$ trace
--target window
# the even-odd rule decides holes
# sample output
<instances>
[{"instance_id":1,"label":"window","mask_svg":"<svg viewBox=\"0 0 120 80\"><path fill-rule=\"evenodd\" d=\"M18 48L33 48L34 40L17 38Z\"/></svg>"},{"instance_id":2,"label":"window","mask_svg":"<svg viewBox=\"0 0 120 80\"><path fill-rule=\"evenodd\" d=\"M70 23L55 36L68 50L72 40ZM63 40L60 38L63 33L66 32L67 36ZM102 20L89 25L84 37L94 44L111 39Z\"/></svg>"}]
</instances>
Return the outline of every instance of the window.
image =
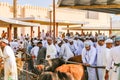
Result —
<instances>
[{"instance_id":1,"label":"window","mask_svg":"<svg viewBox=\"0 0 120 80\"><path fill-rule=\"evenodd\" d=\"M86 18L91 19L99 19L99 13L98 12L88 11L86 13Z\"/></svg>"},{"instance_id":2,"label":"window","mask_svg":"<svg viewBox=\"0 0 120 80\"><path fill-rule=\"evenodd\" d=\"M42 16L39 15L36 17L40 18Z\"/></svg>"},{"instance_id":3,"label":"window","mask_svg":"<svg viewBox=\"0 0 120 80\"><path fill-rule=\"evenodd\" d=\"M34 15L30 15L30 17L36 17Z\"/></svg>"}]
</instances>

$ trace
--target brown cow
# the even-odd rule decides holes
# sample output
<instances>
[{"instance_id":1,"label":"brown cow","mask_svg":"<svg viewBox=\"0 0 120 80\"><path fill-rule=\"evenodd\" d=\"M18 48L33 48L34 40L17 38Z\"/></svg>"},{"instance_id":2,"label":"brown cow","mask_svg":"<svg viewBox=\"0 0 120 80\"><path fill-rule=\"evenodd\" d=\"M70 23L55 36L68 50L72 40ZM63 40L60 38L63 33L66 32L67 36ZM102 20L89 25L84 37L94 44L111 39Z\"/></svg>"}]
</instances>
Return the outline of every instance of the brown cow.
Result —
<instances>
[{"instance_id":1,"label":"brown cow","mask_svg":"<svg viewBox=\"0 0 120 80\"><path fill-rule=\"evenodd\" d=\"M47 75L52 75L56 73L56 71L59 72L60 70L60 73L63 73L68 76L69 73L69 76L73 76L75 78L73 79L64 79L67 80L85 80L83 79L84 75L84 69L82 65L72 64L65 64L65 61L61 59L57 58L55 59L46 60L42 59L44 60L41 59L41 61L40 65L37 65L37 68L40 70L46 71L47 73L43 73L45 74L41 76L44 76L44 79L46 75L46 77L50 77ZM52 72L52 74L48 74L48 72L48 71ZM59 78L62 77L60 75L62 74L58 74ZM54 76L55 78L57 77L55 76ZM51 80L53 80L52 77Z\"/></svg>"},{"instance_id":2,"label":"brown cow","mask_svg":"<svg viewBox=\"0 0 120 80\"><path fill-rule=\"evenodd\" d=\"M3 78L4 74L4 64L2 63L0 63L0 80Z\"/></svg>"},{"instance_id":3,"label":"brown cow","mask_svg":"<svg viewBox=\"0 0 120 80\"><path fill-rule=\"evenodd\" d=\"M69 73L59 72L42 72L39 77L39 80L75 80L73 76Z\"/></svg>"},{"instance_id":4,"label":"brown cow","mask_svg":"<svg viewBox=\"0 0 120 80\"><path fill-rule=\"evenodd\" d=\"M82 65L72 64L65 64L61 66L56 69L56 71L58 71L66 73L71 73L69 74L73 75L74 79L77 80L83 80L84 73L84 69Z\"/></svg>"},{"instance_id":5,"label":"brown cow","mask_svg":"<svg viewBox=\"0 0 120 80\"><path fill-rule=\"evenodd\" d=\"M68 61L70 61L82 63L82 56L80 55L76 56L75 56L68 59Z\"/></svg>"}]
</instances>

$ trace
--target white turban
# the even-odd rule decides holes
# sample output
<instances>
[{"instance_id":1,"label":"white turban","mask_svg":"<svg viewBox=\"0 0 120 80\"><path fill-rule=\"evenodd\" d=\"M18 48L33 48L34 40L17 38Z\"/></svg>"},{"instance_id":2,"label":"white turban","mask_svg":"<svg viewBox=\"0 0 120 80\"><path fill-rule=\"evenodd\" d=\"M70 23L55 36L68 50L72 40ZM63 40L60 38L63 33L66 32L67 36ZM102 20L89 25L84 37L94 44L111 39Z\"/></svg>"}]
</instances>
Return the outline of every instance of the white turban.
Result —
<instances>
[{"instance_id":1,"label":"white turban","mask_svg":"<svg viewBox=\"0 0 120 80\"><path fill-rule=\"evenodd\" d=\"M105 37L103 35L99 35L97 39L99 40L97 41L104 40L105 40Z\"/></svg>"},{"instance_id":2,"label":"white turban","mask_svg":"<svg viewBox=\"0 0 120 80\"><path fill-rule=\"evenodd\" d=\"M74 38L78 38L78 35L74 35Z\"/></svg>"},{"instance_id":3,"label":"white turban","mask_svg":"<svg viewBox=\"0 0 120 80\"><path fill-rule=\"evenodd\" d=\"M40 41L35 40L33 41L34 45L38 45L36 44Z\"/></svg>"},{"instance_id":4,"label":"white turban","mask_svg":"<svg viewBox=\"0 0 120 80\"><path fill-rule=\"evenodd\" d=\"M63 41L59 40L58 39L57 44L59 44Z\"/></svg>"},{"instance_id":5,"label":"white turban","mask_svg":"<svg viewBox=\"0 0 120 80\"><path fill-rule=\"evenodd\" d=\"M120 41L120 36L116 36L115 41Z\"/></svg>"},{"instance_id":6,"label":"white turban","mask_svg":"<svg viewBox=\"0 0 120 80\"><path fill-rule=\"evenodd\" d=\"M7 44L9 43L9 41L5 39L2 39L1 42L3 42Z\"/></svg>"},{"instance_id":7,"label":"white turban","mask_svg":"<svg viewBox=\"0 0 120 80\"><path fill-rule=\"evenodd\" d=\"M73 39L69 39L69 42L73 42Z\"/></svg>"},{"instance_id":8,"label":"white turban","mask_svg":"<svg viewBox=\"0 0 120 80\"><path fill-rule=\"evenodd\" d=\"M113 40L112 39L108 39L104 42L107 43L113 43Z\"/></svg>"},{"instance_id":9,"label":"white turban","mask_svg":"<svg viewBox=\"0 0 120 80\"><path fill-rule=\"evenodd\" d=\"M84 44L85 48L86 47L92 46L91 45L89 41L85 41Z\"/></svg>"},{"instance_id":10,"label":"white turban","mask_svg":"<svg viewBox=\"0 0 120 80\"><path fill-rule=\"evenodd\" d=\"M52 40L52 38L50 37L45 38L48 40Z\"/></svg>"}]
</instances>

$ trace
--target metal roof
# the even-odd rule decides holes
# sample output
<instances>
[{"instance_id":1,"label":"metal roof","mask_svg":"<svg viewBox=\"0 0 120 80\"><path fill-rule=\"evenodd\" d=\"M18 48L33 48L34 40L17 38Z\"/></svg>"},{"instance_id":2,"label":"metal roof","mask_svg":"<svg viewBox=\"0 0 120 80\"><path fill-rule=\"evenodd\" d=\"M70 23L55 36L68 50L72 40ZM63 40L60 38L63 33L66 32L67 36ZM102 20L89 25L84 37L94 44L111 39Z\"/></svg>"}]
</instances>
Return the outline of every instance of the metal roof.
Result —
<instances>
[{"instance_id":1,"label":"metal roof","mask_svg":"<svg viewBox=\"0 0 120 80\"><path fill-rule=\"evenodd\" d=\"M28 27L32 26L37 27L41 25L36 23L25 22L17 20L7 18L1 17L0 18L0 27L5 27L10 25L8 24L12 24L12 27L15 27L13 26L18 27L23 27L21 26Z\"/></svg>"},{"instance_id":2,"label":"metal roof","mask_svg":"<svg viewBox=\"0 0 120 80\"><path fill-rule=\"evenodd\" d=\"M26 18L20 18L16 19L19 20L29 22L40 23L42 25L50 25L50 19L48 18L39 18L33 17L30 17ZM88 24L88 22L80 21L69 21L65 20L67 21L63 20L56 20L56 23L58 23L58 25L62 26L71 25L75 25Z\"/></svg>"},{"instance_id":3,"label":"metal roof","mask_svg":"<svg viewBox=\"0 0 120 80\"><path fill-rule=\"evenodd\" d=\"M85 26L81 27L76 27L64 28L61 29L65 30L93 30L91 31L96 30L101 30L105 31L113 29L111 30L116 31L120 31L120 27L111 27L113 28L107 27L94 27L88 26Z\"/></svg>"},{"instance_id":4,"label":"metal roof","mask_svg":"<svg viewBox=\"0 0 120 80\"><path fill-rule=\"evenodd\" d=\"M77 9L87 10L101 12L109 13L116 14L120 14L120 0L58 0L58 6L61 7L67 7Z\"/></svg>"}]
</instances>

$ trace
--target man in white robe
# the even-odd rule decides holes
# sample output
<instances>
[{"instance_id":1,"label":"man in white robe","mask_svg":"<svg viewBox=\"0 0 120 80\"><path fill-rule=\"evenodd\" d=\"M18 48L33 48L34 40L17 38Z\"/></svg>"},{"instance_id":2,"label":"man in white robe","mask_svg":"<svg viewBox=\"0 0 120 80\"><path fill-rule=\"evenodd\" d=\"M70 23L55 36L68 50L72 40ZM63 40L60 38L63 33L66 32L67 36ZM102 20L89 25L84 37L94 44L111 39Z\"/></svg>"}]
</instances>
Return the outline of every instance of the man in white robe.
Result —
<instances>
[{"instance_id":1,"label":"man in white robe","mask_svg":"<svg viewBox=\"0 0 120 80\"><path fill-rule=\"evenodd\" d=\"M15 56L13 51L11 47L6 44L8 44L8 40L4 39L2 41L1 39L1 44L0 45L3 49L3 53L4 65L4 80L18 80L17 72L17 68Z\"/></svg>"},{"instance_id":2,"label":"man in white robe","mask_svg":"<svg viewBox=\"0 0 120 80\"><path fill-rule=\"evenodd\" d=\"M57 50L57 54L56 57L59 57L60 49L61 48L57 45L62 41L58 40L57 40L55 44L56 50Z\"/></svg>"},{"instance_id":3,"label":"man in white robe","mask_svg":"<svg viewBox=\"0 0 120 80\"><path fill-rule=\"evenodd\" d=\"M106 71L105 80L108 80L109 76L110 78L109 72L111 68L112 64L113 61L114 63L114 65L112 69L113 71L111 78L111 80L120 80L120 45L111 49L110 54L108 57L108 62L106 67ZM117 39L120 43L120 35Z\"/></svg>"},{"instance_id":4,"label":"man in white robe","mask_svg":"<svg viewBox=\"0 0 120 80\"><path fill-rule=\"evenodd\" d=\"M109 61L110 52L113 45L113 40L112 39L108 39L104 42L106 43L106 50L105 54L106 58L106 65L104 66L107 66L107 64ZM110 75L109 80L111 80L111 77L113 72L114 71L110 70L109 75ZM113 63L113 62L112 61L112 63ZM111 67L112 69L112 66Z\"/></svg>"},{"instance_id":5,"label":"man in white robe","mask_svg":"<svg viewBox=\"0 0 120 80\"><path fill-rule=\"evenodd\" d=\"M44 37L42 41L43 47L47 47L48 43L46 39L46 36L45 39Z\"/></svg>"},{"instance_id":6,"label":"man in white robe","mask_svg":"<svg viewBox=\"0 0 120 80\"><path fill-rule=\"evenodd\" d=\"M0 46L0 56L2 59L3 55L2 50Z\"/></svg>"},{"instance_id":7,"label":"man in white robe","mask_svg":"<svg viewBox=\"0 0 120 80\"><path fill-rule=\"evenodd\" d=\"M19 49L23 49L24 47L24 45L22 41L21 40L18 46L19 46Z\"/></svg>"},{"instance_id":8,"label":"man in white robe","mask_svg":"<svg viewBox=\"0 0 120 80\"><path fill-rule=\"evenodd\" d=\"M115 39L114 46L119 46L120 45L119 36L116 36Z\"/></svg>"},{"instance_id":9,"label":"man in white robe","mask_svg":"<svg viewBox=\"0 0 120 80\"><path fill-rule=\"evenodd\" d=\"M0 48L0 63L4 62L3 61L3 53L1 47ZM0 43L1 43L1 42L0 41Z\"/></svg>"},{"instance_id":10,"label":"man in white robe","mask_svg":"<svg viewBox=\"0 0 120 80\"><path fill-rule=\"evenodd\" d=\"M77 45L75 45L72 39L69 39L69 45L70 49L75 56L79 55L79 53Z\"/></svg>"},{"instance_id":11,"label":"man in white robe","mask_svg":"<svg viewBox=\"0 0 120 80\"><path fill-rule=\"evenodd\" d=\"M24 41L25 38L22 33L20 37L19 36L20 41Z\"/></svg>"},{"instance_id":12,"label":"man in white robe","mask_svg":"<svg viewBox=\"0 0 120 80\"><path fill-rule=\"evenodd\" d=\"M31 49L31 53L29 54L31 54L33 58L34 64L36 64L38 54L39 48L37 45L38 41L36 40L33 41L35 46Z\"/></svg>"},{"instance_id":13,"label":"man in white robe","mask_svg":"<svg viewBox=\"0 0 120 80\"><path fill-rule=\"evenodd\" d=\"M29 45L28 40L28 38L25 38L25 40L23 44L24 44L24 48L26 49L26 53L27 53L28 45Z\"/></svg>"},{"instance_id":14,"label":"man in white robe","mask_svg":"<svg viewBox=\"0 0 120 80\"><path fill-rule=\"evenodd\" d=\"M75 36L74 39L74 43L78 48L78 55L81 55L82 51L82 50L84 47L84 45L82 41L77 38L79 37Z\"/></svg>"},{"instance_id":15,"label":"man in white robe","mask_svg":"<svg viewBox=\"0 0 120 80\"><path fill-rule=\"evenodd\" d=\"M47 47L46 58L47 60L50 59L56 58L57 52L56 48L53 44L52 38L48 37L47 40L48 44Z\"/></svg>"},{"instance_id":16,"label":"man in white robe","mask_svg":"<svg viewBox=\"0 0 120 80\"><path fill-rule=\"evenodd\" d=\"M106 66L106 58L105 54L106 50L105 41L105 37L103 35L99 35L101 36L98 36L98 42L96 47L97 51L97 66ZM99 80L104 80L105 70L105 69L98 68L98 72Z\"/></svg>"},{"instance_id":17,"label":"man in white robe","mask_svg":"<svg viewBox=\"0 0 120 80\"><path fill-rule=\"evenodd\" d=\"M69 44L68 39L70 39L66 36L63 40L64 43L69 46Z\"/></svg>"},{"instance_id":18,"label":"man in white robe","mask_svg":"<svg viewBox=\"0 0 120 80\"><path fill-rule=\"evenodd\" d=\"M41 39L43 40L46 36L44 30L44 28L41 33Z\"/></svg>"},{"instance_id":19,"label":"man in white robe","mask_svg":"<svg viewBox=\"0 0 120 80\"><path fill-rule=\"evenodd\" d=\"M14 53L16 53L19 47L19 44L16 38L14 41L10 43L11 48L13 49Z\"/></svg>"},{"instance_id":20,"label":"man in white robe","mask_svg":"<svg viewBox=\"0 0 120 80\"><path fill-rule=\"evenodd\" d=\"M62 40L58 45L60 48L60 52L59 56L66 60L67 60L72 57L74 56L74 55L67 44L65 42L64 44Z\"/></svg>"},{"instance_id":21,"label":"man in white robe","mask_svg":"<svg viewBox=\"0 0 120 80\"><path fill-rule=\"evenodd\" d=\"M83 63L87 66L91 66L89 65L95 66L96 62L96 49L88 42L90 41L85 41L84 45L85 43L85 46L82 51L82 59ZM96 73L94 68L87 67L88 75L88 80L96 80Z\"/></svg>"},{"instance_id":22,"label":"man in white robe","mask_svg":"<svg viewBox=\"0 0 120 80\"><path fill-rule=\"evenodd\" d=\"M86 40L84 41L88 41L93 47L94 45L95 44L91 41L92 37L93 36L88 37L90 36L86 36Z\"/></svg>"}]
</instances>

